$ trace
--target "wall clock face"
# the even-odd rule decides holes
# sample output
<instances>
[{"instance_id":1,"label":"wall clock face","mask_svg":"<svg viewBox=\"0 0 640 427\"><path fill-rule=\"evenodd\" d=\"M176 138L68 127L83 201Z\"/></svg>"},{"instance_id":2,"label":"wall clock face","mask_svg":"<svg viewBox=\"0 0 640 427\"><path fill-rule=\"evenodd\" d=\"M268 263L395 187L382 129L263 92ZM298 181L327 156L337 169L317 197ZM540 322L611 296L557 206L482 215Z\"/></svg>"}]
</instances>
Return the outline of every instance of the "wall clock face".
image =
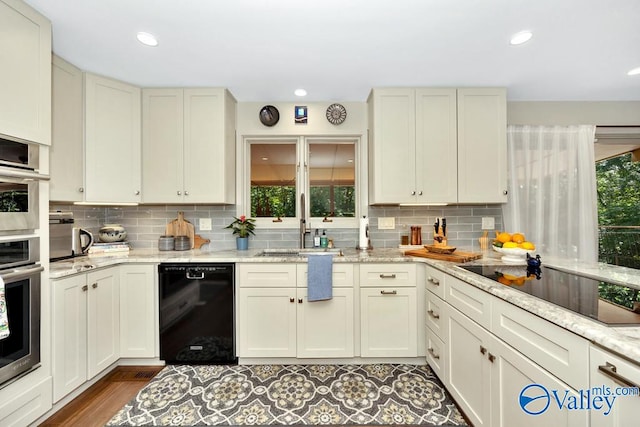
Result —
<instances>
[{"instance_id":1,"label":"wall clock face","mask_svg":"<svg viewBox=\"0 0 640 427\"><path fill-rule=\"evenodd\" d=\"M279 120L279 112L277 108L271 105L266 105L260 110L259 114L259 118L262 124L270 127L275 125Z\"/></svg>"},{"instance_id":2,"label":"wall clock face","mask_svg":"<svg viewBox=\"0 0 640 427\"><path fill-rule=\"evenodd\" d=\"M326 113L327 120L334 125L338 125L344 122L346 118L347 114L346 108L342 104L334 103L327 108Z\"/></svg>"}]
</instances>

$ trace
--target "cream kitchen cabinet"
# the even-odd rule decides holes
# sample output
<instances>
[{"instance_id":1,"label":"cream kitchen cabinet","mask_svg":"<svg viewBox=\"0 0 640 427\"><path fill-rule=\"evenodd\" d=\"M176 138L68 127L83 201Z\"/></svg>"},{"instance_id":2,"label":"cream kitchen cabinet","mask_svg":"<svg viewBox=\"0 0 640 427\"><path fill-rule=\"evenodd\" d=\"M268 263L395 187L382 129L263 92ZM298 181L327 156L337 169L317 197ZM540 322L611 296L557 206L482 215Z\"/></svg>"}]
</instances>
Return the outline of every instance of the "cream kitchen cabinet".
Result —
<instances>
[{"instance_id":1,"label":"cream kitchen cabinet","mask_svg":"<svg viewBox=\"0 0 640 427\"><path fill-rule=\"evenodd\" d=\"M333 271L333 298L329 300L311 302L307 301L306 273L308 264L273 264L262 263L258 264L237 264L238 298L238 356L243 357L257 357L338 358L354 356L354 318L353 265L349 264L335 263Z\"/></svg>"},{"instance_id":2,"label":"cream kitchen cabinet","mask_svg":"<svg viewBox=\"0 0 640 427\"><path fill-rule=\"evenodd\" d=\"M83 134L83 75L81 70L57 56L53 56L52 65L52 145L50 151L50 200L55 201L79 202L84 200L84 157Z\"/></svg>"},{"instance_id":3,"label":"cream kitchen cabinet","mask_svg":"<svg viewBox=\"0 0 640 427\"><path fill-rule=\"evenodd\" d=\"M157 357L159 353L158 333L159 329L157 308L158 306L156 264L124 264L119 267L120 282L120 320L120 357L141 358L150 358Z\"/></svg>"},{"instance_id":4,"label":"cream kitchen cabinet","mask_svg":"<svg viewBox=\"0 0 640 427\"><path fill-rule=\"evenodd\" d=\"M371 168L370 196L372 203L451 203L457 201L457 179L456 160L457 156L456 135L456 89L429 89L391 88L389 89L374 89L369 98L370 136L370 147L369 152Z\"/></svg>"},{"instance_id":5,"label":"cream kitchen cabinet","mask_svg":"<svg viewBox=\"0 0 640 427\"><path fill-rule=\"evenodd\" d=\"M457 97L458 161L457 165L458 177L458 203L507 203L507 154L506 131L507 126L506 111L506 89L500 88L466 88L457 90Z\"/></svg>"},{"instance_id":6,"label":"cream kitchen cabinet","mask_svg":"<svg viewBox=\"0 0 640 427\"><path fill-rule=\"evenodd\" d=\"M400 203L485 203L506 202L506 90L501 88L474 89L416 88L385 88L372 90L368 100L370 136L369 156L370 168L370 200L371 204Z\"/></svg>"},{"instance_id":7,"label":"cream kitchen cabinet","mask_svg":"<svg viewBox=\"0 0 640 427\"><path fill-rule=\"evenodd\" d=\"M608 406L601 402L602 409L591 408L590 412L591 427L624 427L638 424L639 409L638 404L638 390L640 386L640 367L591 344L590 351L590 389L594 394L596 390L601 391L600 397L613 399L610 413L606 413ZM637 394L621 395L614 394L624 391L633 393L633 388ZM611 393L606 397L607 392Z\"/></svg>"},{"instance_id":8,"label":"cream kitchen cabinet","mask_svg":"<svg viewBox=\"0 0 640 427\"><path fill-rule=\"evenodd\" d=\"M0 56L2 63L0 70L0 135L13 139L34 142L47 145L51 144L51 22L24 2L19 0L1 0L0 5L0 27L3 35L0 39Z\"/></svg>"},{"instance_id":9,"label":"cream kitchen cabinet","mask_svg":"<svg viewBox=\"0 0 640 427\"><path fill-rule=\"evenodd\" d=\"M85 73L84 85L85 114L85 201L102 203L141 202L141 98L140 89L125 83L91 74Z\"/></svg>"},{"instance_id":10,"label":"cream kitchen cabinet","mask_svg":"<svg viewBox=\"0 0 640 427\"><path fill-rule=\"evenodd\" d=\"M361 357L418 357L418 315L416 270L417 266L413 264L374 264L364 263L359 266L360 287Z\"/></svg>"},{"instance_id":11,"label":"cream kitchen cabinet","mask_svg":"<svg viewBox=\"0 0 640 427\"><path fill-rule=\"evenodd\" d=\"M86 381L94 377L119 359L119 283L118 266L94 271L52 281L52 357L53 397L55 403Z\"/></svg>"},{"instance_id":12,"label":"cream kitchen cabinet","mask_svg":"<svg viewBox=\"0 0 640 427\"><path fill-rule=\"evenodd\" d=\"M226 89L218 88L182 89L142 89L143 149L143 201L149 203L222 203L231 204L235 202L235 99Z\"/></svg>"}]
</instances>

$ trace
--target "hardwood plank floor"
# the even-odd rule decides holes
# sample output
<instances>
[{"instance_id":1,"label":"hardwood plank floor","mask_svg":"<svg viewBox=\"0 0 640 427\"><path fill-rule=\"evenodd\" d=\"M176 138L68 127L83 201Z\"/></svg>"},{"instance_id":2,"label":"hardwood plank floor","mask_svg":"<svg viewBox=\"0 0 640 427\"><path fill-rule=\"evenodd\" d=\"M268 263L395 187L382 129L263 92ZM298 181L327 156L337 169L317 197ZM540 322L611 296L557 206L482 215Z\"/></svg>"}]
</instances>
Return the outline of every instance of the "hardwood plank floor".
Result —
<instances>
[{"instance_id":1,"label":"hardwood plank floor","mask_svg":"<svg viewBox=\"0 0 640 427\"><path fill-rule=\"evenodd\" d=\"M136 395L138 391L148 383L163 367L159 366L119 366L51 417L39 425L45 427L74 426L90 427L97 426L104 426L117 412L123 406Z\"/></svg>"}]
</instances>

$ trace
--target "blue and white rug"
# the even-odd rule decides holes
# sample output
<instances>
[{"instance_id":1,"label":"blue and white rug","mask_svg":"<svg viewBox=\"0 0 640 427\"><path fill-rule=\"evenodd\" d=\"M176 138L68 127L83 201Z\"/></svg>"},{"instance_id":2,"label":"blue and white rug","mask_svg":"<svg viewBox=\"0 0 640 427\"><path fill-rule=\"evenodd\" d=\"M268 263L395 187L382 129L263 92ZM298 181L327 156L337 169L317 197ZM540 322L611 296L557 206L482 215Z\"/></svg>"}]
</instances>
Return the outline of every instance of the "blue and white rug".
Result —
<instances>
[{"instance_id":1,"label":"blue and white rug","mask_svg":"<svg viewBox=\"0 0 640 427\"><path fill-rule=\"evenodd\" d=\"M202 365L167 366L109 421L108 426L274 425L468 425L440 382L428 366L375 364L371 365L248 365L236 366Z\"/></svg>"}]
</instances>

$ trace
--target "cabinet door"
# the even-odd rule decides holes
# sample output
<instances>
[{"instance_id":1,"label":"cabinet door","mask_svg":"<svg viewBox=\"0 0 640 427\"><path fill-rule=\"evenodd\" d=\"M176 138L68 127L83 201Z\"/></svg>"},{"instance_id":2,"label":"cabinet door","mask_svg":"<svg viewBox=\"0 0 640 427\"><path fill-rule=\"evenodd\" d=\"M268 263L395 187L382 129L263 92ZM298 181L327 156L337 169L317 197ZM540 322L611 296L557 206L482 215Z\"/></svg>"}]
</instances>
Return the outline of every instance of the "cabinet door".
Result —
<instances>
[{"instance_id":1,"label":"cabinet door","mask_svg":"<svg viewBox=\"0 0 640 427\"><path fill-rule=\"evenodd\" d=\"M55 403L87 380L87 294L86 275L82 274L67 278L52 281L52 355L53 397Z\"/></svg>"},{"instance_id":2,"label":"cabinet door","mask_svg":"<svg viewBox=\"0 0 640 427\"><path fill-rule=\"evenodd\" d=\"M51 25L48 20L25 3L17 0L2 0L0 4L0 26L2 33L0 40L0 56L2 63L0 70L0 133L18 139L49 145L51 141Z\"/></svg>"},{"instance_id":3,"label":"cabinet door","mask_svg":"<svg viewBox=\"0 0 640 427\"><path fill-rule=\"evenodd\" d=\"M88 296L87 322L87 350L88 378L90 379L109 366L119 358L119 331L120 327L119 320L119 284L118 267L87 273Z\"/></svg>"},{"instance_id":4,"label":"cabinet door","mask_svg":"<svg viewBox=\"0 0 640 427\"><path fill-rule=\"evenodd\" d=\"M147 203L173 203L182 201L184 189L183 182L183 89L143 89L142 94L142 150L143 174L142 178L143 190L143 200Z\"/></svg>"},{"instance_id":5,"label":"cabinet door","mask_svg":"<svg viewBox=\"0 0 640 427\"><path fill-rule=\"evenodd\" d=\"M85 144L86 202L141 202L141 108L140 89L124 83L90 74L85 74Z\"/></svg>"},{"instance_id":6,"label":"cabinet door","mask_svg":"<svg viewBox=\"0 0 640 427\"><path fill-rule=\"evenodd\" d=\"M361 288L361 357L417 357L417 315L416 288L384 287L386 288Z\"/></svg>"},{"instance_id":7,"label":"cabinet door","mask_svg":"<svg viewBox=\"0 0 640 427\"><path fill-rule=\"evenodd\" d=\"M296 357L296 288L240 288L238 294L239 301L238 338L238 356L243 357Z\"/></svg>"},{"instance_id":8,"label":"cabinet door","mask_svg":"<svg viewBox=\"0 0 640 427\"><path fill-rule=\"evenodd\" d=\"M488 350L490 337L488 333L480 326L452 307L447 313L447 324L448 337L444 340L447 347L448 362L445 366L447 370L445 376L448 380L447 389L474 426L491 426L490 413L491 392L490 385L490 364L486 358Z\"/></svg>"},{"instance_id":9,"label":"cabinet door","mask_svg":"<svg viewBox=\"0 0 640 427\"><path fill-rule=\"evenodd\" d=\"M52 145L50 151L50 199L54 201L82 201L84 193L84 158L83 135L83 83L81 70L58 57L54 56L52 66Z\"/></svg>"},{"instance_id":10,"label":"cabinet door","mask_svg":"<svg viewBox=\"0 0 640 427\"><path fill-rule=\"evenodd\" d=\"M155 265L137 265L132 264L119 266L120 277L120 357L157 357L159 327L157 320L157 309L158 305L155 274Z\"/></svg>"},{"instance_id":11,"label":"cabinet door","mask_svg":"<svg viewBox=\"0 0 640 427\"><path fill-rule=\"evenodd\" d=\"M415 101L416 109L416 142L415 161L416 185L417 195L416 202L431 203L457 203L457 132L456 89L416 89Z\"/></svg>"},{"instance_id":12,"label":"cabinet door","mask_svg":"<svg viewBox=\"0 0 640 427\"><path fill-rule=\"evenodd\" d=\"M332 357L354 357L354 297L352 288L334 288L332 300L308 302L307 297L307 288L298 288L297 295L297 358Z\"/></svg>"},{"instance_id":13,"label":"cabinet door","mask_svg":"<svg viewBox=\"0 0 640 427\"><path fill-rule=\"evenodd\" d=\"M227 116L235 114L235 103L232 111L225 108L226 94L225 89L184 89L184 101L185 121L184 128L185 202L196 203L233 203L236 194L229 194L229 184L235 189L235 177L228 173L235 170L235 119L232 126L234 136L230 138L226 133L228 125Z\"/></svg>"},{"instance_id":14,"label":"cabinet door","mask_svg":"<svg viewBox=\"0 0 640 427\"><path fill-rule=\"evenodd\" d=\"M372 131L369 154L373 173L369 174L372 179L370 193L371 203L410 203L416 201L416 168L415 89L374 89L369 101L372 105L370 123Z\"/></svg>"},{"instance_id":15,"label":"cabinet door","mask_svg":"<svg viewBox=\"0 0 640 427\"><path fill-rule=\"evenodd\" d=\"M507 177L506 113L506 90L502 88L490 88L486 89L458 89L458 203L505 203L507 199L506 191Z\"/></svg>"},{"instance_id":16,"label":"cabinet door","mask_svg":"<svg viewBox=\"0 0 640 427\"><path fill-rule=\"evenodd\" d=\"M605 415L606 404L602 410L591 409L590 414L592 427L621 427L637 425L640 412L638 405L638 399L637 388L640 383L640 367L591 345L590 356L590 389L604 391L607 386L613 395L618 391L630 391L630 387L636 387L636 394L616 396L609 414ZM614 397L610 395L609 400Z\"/></svg>"},{"instance_id":17,"label":"cabinet door","mask_svg":"<svg viewBox=\"0 0 640 427\"><path fill-rule=\"evenodd\" d=\"M589 426L588 418L590 410L568 410L569 400L576 399L580 402L581 397L577 392L523 355L497 338L490 345L486 356L491 366L491 392L492 404L491 425L496 427L525 426L539 427L558 426ZM520 405L520 396L522 392L524 396L534 397L543 396L548 392L549 400L543 397L524 406L530 413L525 412ZM559 399L566 399L564 409L559 409L553 395L554 390L558 393ZM550 406L544 411L547 401ZM529 391L523 391L527 386Z\"/></svg>"}]
</instances>

